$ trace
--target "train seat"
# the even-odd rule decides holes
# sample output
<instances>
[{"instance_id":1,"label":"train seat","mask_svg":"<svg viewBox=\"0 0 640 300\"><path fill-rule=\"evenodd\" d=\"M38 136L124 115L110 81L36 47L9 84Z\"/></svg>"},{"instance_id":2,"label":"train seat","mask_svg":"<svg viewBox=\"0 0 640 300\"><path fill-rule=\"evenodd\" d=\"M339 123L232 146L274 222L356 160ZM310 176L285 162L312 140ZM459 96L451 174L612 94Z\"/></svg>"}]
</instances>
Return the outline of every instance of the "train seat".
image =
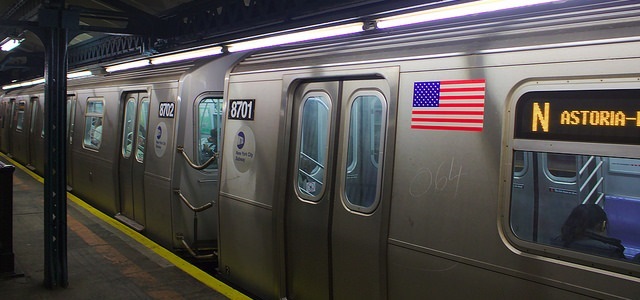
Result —
<instances>
[{"instance_id":1,"label":"train seat","mask_svg":"<svg viewBox=\"0 0 640 300\"><path fill-rule=\"evenodd\" d=\"M607 227L609 236L615 238L620 239L625 247L625 255L629 258L635 257L640 251L640 198L607 195L605 197L604 208L608 218L608 222Z\"/></svg>"}]
</instances>

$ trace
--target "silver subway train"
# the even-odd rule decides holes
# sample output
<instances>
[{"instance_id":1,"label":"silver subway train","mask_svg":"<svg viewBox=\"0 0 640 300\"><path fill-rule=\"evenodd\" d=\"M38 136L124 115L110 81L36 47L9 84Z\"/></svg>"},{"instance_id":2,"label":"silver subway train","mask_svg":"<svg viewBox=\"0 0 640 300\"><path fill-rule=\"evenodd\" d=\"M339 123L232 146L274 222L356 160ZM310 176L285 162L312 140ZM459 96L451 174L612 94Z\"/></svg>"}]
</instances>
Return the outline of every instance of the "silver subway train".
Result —
<instances>
[{"instance_id":1,"label":"silver subway train","mask_svg":"<svg viewBox=\"0 0 640 300\"><path fill-rule=\"evenodd\" d=\"M387 30L370 30L359 35L154 67L68 81L68 183L73 192L170 249L202 257L210 248L216 248L218 276L258 298L267 299L590 299L638 299L640 295L640 34L640 5L635 1L561 1L551 4ZM39 172L43 169L42 85L5 92L0 105L0 150Z\"/></svg>"}]
</instances>

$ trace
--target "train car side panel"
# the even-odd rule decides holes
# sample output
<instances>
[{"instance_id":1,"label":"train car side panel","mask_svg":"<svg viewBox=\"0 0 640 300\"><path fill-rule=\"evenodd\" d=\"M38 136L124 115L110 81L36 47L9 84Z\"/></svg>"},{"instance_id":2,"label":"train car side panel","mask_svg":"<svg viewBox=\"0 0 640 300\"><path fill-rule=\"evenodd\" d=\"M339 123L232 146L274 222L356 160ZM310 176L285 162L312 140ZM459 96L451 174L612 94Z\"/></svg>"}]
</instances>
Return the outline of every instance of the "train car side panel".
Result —
<instances>
[{"instance_id":1,"label":"train car side panel","mask_svg":"<svg viewBox=\"0 0 640 300\"><path fill-rule=\"evenodd\" d=\"M280 80L258 80L251 82L230 82L227 96L225 129L223 147L219 217L219 236L220 268L224 275L251 288L259 297L270 298L277 297L278 270L276 268L275 220L273 214L274 192L276 182L287 169L276 168L276 158L279 136L282 84Z\"/></svg>"},{"instance_id":2,"label":"train car side panel","mask_svg":"<svg viewBox=\"0 0 640 300\"><path fill-rule=\"evenodd\" d=\"M115 152L119 145L115 143L118 130L119 94L116 89L101 89L93 90L80 90L76 91L75 101L71 101L71 105L75 102L74 109L67 109L71 112L75 111L74 126L71 132L72 136L69 140L68 152L70 160L67 165L72 167L69 171L73 179L72 184L73 192L89 201L94 206L113 216L117 211L116 201L117 195L115 176L114 158ZM100 138L97 137L97 132L100 132Z\"/></svg>"}]
</instances>

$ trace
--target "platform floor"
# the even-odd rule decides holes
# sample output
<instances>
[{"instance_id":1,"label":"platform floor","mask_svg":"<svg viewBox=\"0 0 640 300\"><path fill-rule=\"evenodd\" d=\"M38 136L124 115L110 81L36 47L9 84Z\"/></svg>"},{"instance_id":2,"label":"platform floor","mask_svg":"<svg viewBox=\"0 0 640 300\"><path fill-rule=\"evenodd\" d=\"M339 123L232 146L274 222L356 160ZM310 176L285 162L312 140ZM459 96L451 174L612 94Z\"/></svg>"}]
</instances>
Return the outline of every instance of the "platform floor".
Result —
<instances>
[{"instance_id":1,"label":"platform floor","mask_svg":"<svg viewBox=\"0 0 640 300\"><path fill-rule=\"evenodd\" d=\"M44 227L43 184L29 174L27 169L21 168L8 158L0 154L0 160L7 164L16 165L14 174L13 247L15 258L15 275L2 274L0 280L0 298L4 300L9 299L229 299L249 299L235 290L163 249L159 249L151 242L141 242L139 237L132 236L110 223L90 208L76 201L68 201L68 215L67 219L68 233L67 253L68 265L68 288L47 289L44 285Z\"/></svg>"}]
</instances>

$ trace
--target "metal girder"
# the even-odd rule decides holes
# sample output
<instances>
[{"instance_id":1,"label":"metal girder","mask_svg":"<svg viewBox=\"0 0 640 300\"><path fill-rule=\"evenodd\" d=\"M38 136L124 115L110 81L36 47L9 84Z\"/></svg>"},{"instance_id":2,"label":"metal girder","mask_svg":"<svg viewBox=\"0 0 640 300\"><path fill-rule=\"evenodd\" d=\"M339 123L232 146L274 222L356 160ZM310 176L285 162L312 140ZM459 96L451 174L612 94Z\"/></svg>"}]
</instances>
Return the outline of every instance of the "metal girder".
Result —
<instances>
[{"instance_id":1,"label":"metal girder","mask_svg":"<svg viewBox=\"0 0 640 300\"><path fill-rule=\"evenodd\" d=\"M173 14L166 17L167 21L167 27L162 37L170 40L183 41L224 34L254 31L258 28L271 27L275 24L287 23L295 20L304 25L326 21L335 21L336 15L329 16L329 12L333 12L381 3L386 0L246 0L242 1L234 0L210 0L206 1L198 1L183 5L174 10ZM327 15L323 18L318 18L323 14ZM313 20L309 19L313 16Z\"/></svg>"},{"instance_id":2,"label":"metal girder","mask_svg":"<svg viewBox=\"0 0 640 300\"><path fill-rule=\"evenodd\" d=\"M144 53L149 47L149 39L141 36L108 36L91 42L80 47L71 48L68 53L69 65L72 66L77 66L100 62L133 55L138 55Z\"/></svg>"}]
</instances>

